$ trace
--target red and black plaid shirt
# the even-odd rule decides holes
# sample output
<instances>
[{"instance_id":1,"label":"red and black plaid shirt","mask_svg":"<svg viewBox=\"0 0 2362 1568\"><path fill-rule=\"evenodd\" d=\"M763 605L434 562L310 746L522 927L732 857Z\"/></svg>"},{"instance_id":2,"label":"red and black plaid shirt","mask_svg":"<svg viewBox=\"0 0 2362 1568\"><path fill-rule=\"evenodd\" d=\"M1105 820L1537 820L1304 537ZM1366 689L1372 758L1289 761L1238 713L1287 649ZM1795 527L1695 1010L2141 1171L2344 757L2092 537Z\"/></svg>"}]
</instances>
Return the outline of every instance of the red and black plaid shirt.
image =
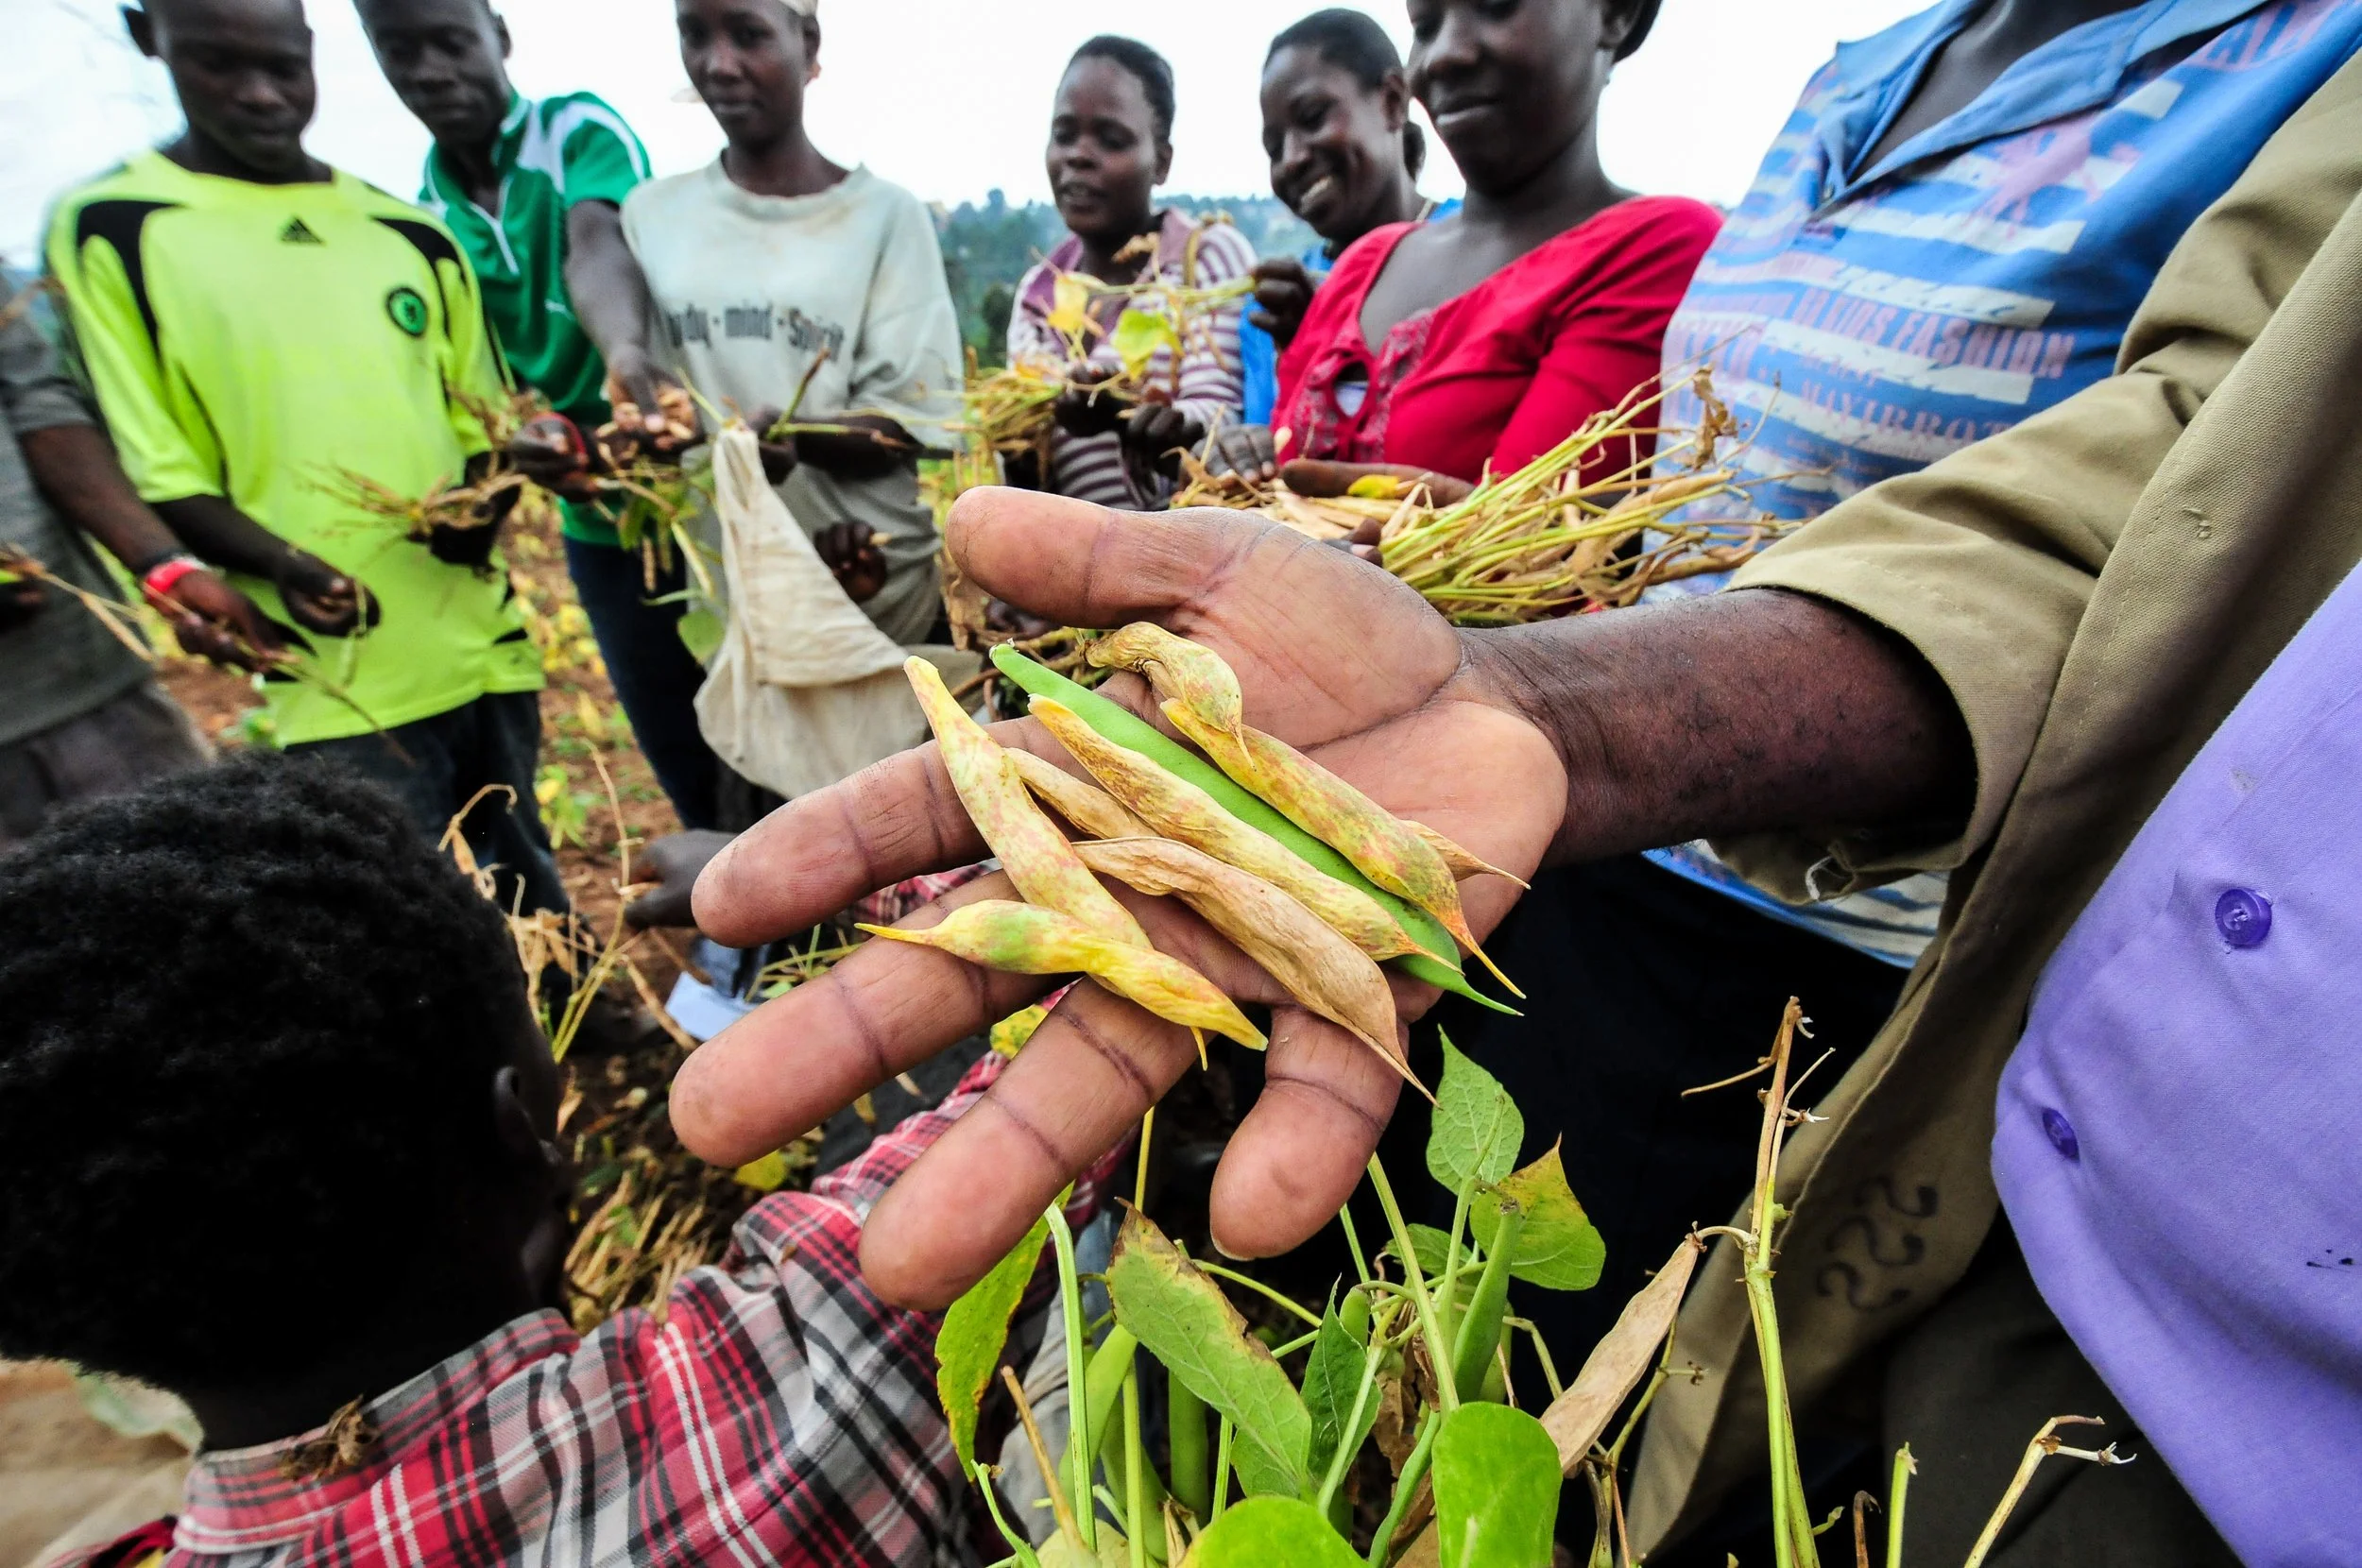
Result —
<instances>
[{"instance_id":1,"label":"red and black plaid shirt","mask_svg":"<svg viewBox=\"0 0 2362 1568\"><path fill-rule=\"evenodd\" d=\"M662 1319L635 1309L579 1338L555 1310L521 1319L367 1406L381 1440L361 1471L308 1483L287 1478L283 1460L300 1439L198 1458L164 1568L422 1568L426 1565L586 1564L948 1564L961 1560L963 1484L933 1389L936 1318L888 1307L861 1281L856 1256L868 1206L982 1094L1006 1062L988 1053L945 1102L879 1137L861 1159L799 1193L776 1194L746 1213L725 1263L683 1276Z\"/></svg>"}]
</instances>

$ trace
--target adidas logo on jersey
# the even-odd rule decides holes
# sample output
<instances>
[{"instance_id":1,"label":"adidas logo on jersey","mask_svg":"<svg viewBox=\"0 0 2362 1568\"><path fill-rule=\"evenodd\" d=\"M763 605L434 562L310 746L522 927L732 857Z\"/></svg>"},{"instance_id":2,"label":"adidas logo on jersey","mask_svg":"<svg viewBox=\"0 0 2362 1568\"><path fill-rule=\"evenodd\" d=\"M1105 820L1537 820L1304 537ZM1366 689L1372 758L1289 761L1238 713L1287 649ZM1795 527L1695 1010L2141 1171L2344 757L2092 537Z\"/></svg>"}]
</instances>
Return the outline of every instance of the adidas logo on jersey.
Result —
<instances>
[{"instance_id":1,"label":"adidas logo on jersey","mask_svg":"<svg viewBox=\"0 0 2362 1568\"><path fill-rule=\"evenodd\" d=\"M282 243L311 245L324 245L323 241L299 216L292 219L280 235Z\"/></svg>"}]
</instances>

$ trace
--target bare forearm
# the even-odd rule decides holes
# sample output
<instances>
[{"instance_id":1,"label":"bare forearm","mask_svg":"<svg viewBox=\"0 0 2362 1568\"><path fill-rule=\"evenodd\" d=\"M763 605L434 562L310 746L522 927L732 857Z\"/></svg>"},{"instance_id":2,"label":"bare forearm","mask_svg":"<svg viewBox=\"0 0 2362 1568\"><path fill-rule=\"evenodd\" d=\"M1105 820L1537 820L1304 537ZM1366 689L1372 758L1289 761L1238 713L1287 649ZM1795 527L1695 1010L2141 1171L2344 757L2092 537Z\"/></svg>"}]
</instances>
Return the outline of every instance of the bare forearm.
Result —
<instances>
[{"instance_id":1,"label":"bare forearm","mask_svg":"<svg viewBox=\"0 0 2362 1568\"><path fill-rule=\"evenodd\" d=\"M806 431L794 436L797 459L845 479L875 478L900 469L915 467L920 452L918 442L897 421L881 416L849 416L813 422L844 426L845 431Z\"/></svg>"},{"instance_id":2,"label":"bare forearm","mask_svg":"<svg viewBox=\"0 0 2362 1568\"><path fill-rule=\"evenodd\" d=\"M568 213L568 253L563 275L574 314L614 374L628 385L654 368L644 278L625 239L617 209L603 201L585 201Z\"/></svg>"},{"instance_id":3,"label":"bare forearm","mask_svg":"<svg viewBox=\"0 0 2362 1568\"><path fill-rule=\"evenodd\" d=\"M1584 860L1705 836L1827 824L1857 828L1958 821L1974 796L1975 760L1965 727L1946 689L1908 645L1848 611L1799 594L1759 589L1467 636L1468 676L1524 710L1558 746L1571 783L1553 860Z\"/></svg>"},{"instance_id":4,"label":"bare forearm","mask_svg":"<svg viewBox=\"0 0 2362 1568\"><path fill-rule=\"evenodd\" d=\"M191 551L213 564L264 578L274 578L292 552L291 547L220 496L197 496L158 503L155 509Z\"/></svg>"},{"instance_id":5,"label":"bare forearm","mask_svg":"<svg viewBox=\"0 0 2362 1568\"><path fill-rule=\"evenodd\" d=\"M20 437L20 447L36 483L63 517L99 543L136 575L181 551L181 543L138 495L122 469L106 436L93 425L63 425L31 432Z\"/></svg>"}]
</instances>

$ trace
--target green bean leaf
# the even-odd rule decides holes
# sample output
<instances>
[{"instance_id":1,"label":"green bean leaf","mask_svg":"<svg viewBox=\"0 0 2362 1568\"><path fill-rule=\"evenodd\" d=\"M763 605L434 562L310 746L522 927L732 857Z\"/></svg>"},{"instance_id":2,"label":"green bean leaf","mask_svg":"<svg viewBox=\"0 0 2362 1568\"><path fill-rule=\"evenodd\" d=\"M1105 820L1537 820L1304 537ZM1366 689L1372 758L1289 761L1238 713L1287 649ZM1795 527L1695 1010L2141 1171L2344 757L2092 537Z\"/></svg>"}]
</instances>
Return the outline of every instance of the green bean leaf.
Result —
<instances>
[{"instance_id":1,"label":"green bean leaf","mask_svg":"<svg viewBox=\"0 0 2362 1568\"><path fill-rule=\"evenodd\" d=\"M1491 1192L1474 1201L1470 1212L1471 1228L1479 1242L1489 1252L1498 1229L1502 1202L1515 1202L1523 1211L1524 1224L1509 1266L1513 1278L1543 1288L1572 1291L1591 1288L1600 1276L1605 1257L1604 1242L1566 1183L1557 1144L1543 1156L1502 1180Z\"/></svg>"},{"instance_id":2,"label":"green bean leaf","mask_svg":"<svg viewBox=\"0 0 2362 1568\"><path fill-rule=\"evenodd\" d=\"M1415 1259L1423 1275L1431 1282L1439 1278L1445 1270L1450 1238L1442 1229L1412 1221L1407 1227ZM1398 1249L1390 1241L1382 1251L1381 1255L1399 1255Z\"/></svg>"},{"instance_id":3,"label":"green bean leaf","mask_svg":"<svg viewBox=\"0 0 2362 1568\"><path fill-rule=\"evenodd\" d=\"M1189 1568L1360 1568L1362 1562L1314 1507L1292 1497L1254 1497L1226 1509L1199 1538L1188 1558Z\"/></svg>"},{"instance_id":4,"label":"green bean leaf","mask_svg":"<svg viewBox=\"0 0 2362 1568\"><path fill-rule=\"evenodd\" d=\"M1142 372L1160 348L1168 348L1177 356L1182 349L1179 335L1172 321L1158 312L1132 308L1122 311L1109 342L1130 374L1137 376Z\"/></svg>"},{"instance_id":5,"label":"green bean leaf","mask_svg":"<svg viewBox=\"0 0 2362 1568\"><path fill-rule=\"evenodd\" d=\"M1359 1450L1376 1422L1378 1405L1375 1389L1362 1402L1360 1421L1354 1421L1355 1406L1367 1364L1365 1344L1349 1331L1332 1306L1325 1315L1309 1355L1302 1394L1313 1423L1309 1468L1315 1493L1340 1446L1349 1454Z\"/></svg>"},{"instance_id":6,"label":"green bean leaf","mask_svg":"<svg viewBox=\"0 0 2362 1568\"><path fill-rule=\"evenodd\" d=\"M1039 1219L1006 1257L950 1307L937 1339L937 1388L964 1474L974 1467L973 1446L981 1399L998 1371L1011 1319L1031 1279L1048 1237L1047 1221Z\"/></svg>"},{"instance_id":7,"label":"green bean leaf","mask_svg":"<svg viewBox=\"0 0 2362 1568\"><path fill-rule=\"evenodd\" d=\"M1499 1404L1465 1403L1446 1418L1434 1446L1431 1477L1442 1568L1532 1568L1551 1561L1554 1525L1563 1477L1556 1445L1538 1419Z\"/></svg>"},{"instance_id":8,"label":"green bean leaf","mask_svg":"<svg viewBox=\"0 0 2362 1568\"><path fill-rule=\"evenodd\" d=\"M1267 1348L1248 1333L1244 1320L1214 1283L1137 1210L1127 1212L1105 1278L1119 1321L1189 1389L1233 1422L1237 1433L1232 1458L1246 1493L1301 1495L1307 1491L1312 1420L1302 1397Z\"/></svg>"},{"instance_id":9,"label":"green bean leaf","mask_svg":"<svg viewBox=\"0 0 2362 1568\"><path fill-rule=\"evenodd\" d=\"M1513 1171L1525 1130L1521 1114L1500 1082L1461 1051L1445 1036L1441 1039L1445 1062L1427 1151L1428 1167L1436 1181L1455 1194L1497 1184Z\"/></svg>"}]
</instances>

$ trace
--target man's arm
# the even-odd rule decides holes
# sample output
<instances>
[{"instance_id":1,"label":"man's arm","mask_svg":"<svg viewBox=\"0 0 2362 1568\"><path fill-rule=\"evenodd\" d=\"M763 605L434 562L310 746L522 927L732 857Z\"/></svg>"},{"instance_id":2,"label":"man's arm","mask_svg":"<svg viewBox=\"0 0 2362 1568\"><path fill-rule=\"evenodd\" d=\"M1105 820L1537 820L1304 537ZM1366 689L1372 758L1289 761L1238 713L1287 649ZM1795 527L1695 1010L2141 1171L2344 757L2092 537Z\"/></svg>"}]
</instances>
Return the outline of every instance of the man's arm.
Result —
<instances>
[{"instance_id":1,"label":"man's arm","mask_svg":"<svg viewBox=\"0 0 2362 1568\"><path fill-rule=\"evenodd\" d=\"M1797 891L1824 860L1841 873L1821 883L1960 863L1989 841L2012 793L2114 541L2130 527L2202 527L2204 518L2139 516L2141 494L2362 187L2362 102L2301 111L2178 249L2129 336L2122 374L1995 439L1846 503L1741 574L1752 591L1507 632L1456 633L1377 567L1229 514L1181 513L1145 524L1073 502L980 490L955 507L947 543L965 574L986 590L1070 624L1107 626L1144 617L1215 647L1238 669L1253 722L1306 748L1384 804L1513 871L1698 835L1754 833L1733 847ZM864 1269L889 1299L939 1304L991 1267L1069 1174L1111 1145L1195 1059L1188 1037L1087 984L1072 991L990 1094L878 1204L864 1238ZM708 1158L741 1158L816 1122L855 1094L1040 994L1039 981L980 972L928 949L873 945L709 1043L683 1067L672 1103L683 1139ZM1184 914L1134 904L1155 940L1246 1002L1275 1002L1265 1092L1233 1138L1215 1179L1211 1224L1225 1249L1251 1255L1294 1246L1344 1201L1392 1108L1397 1082L1372 1053L1287 1004L1268 979ZM931 747L789 804L714 860L696 893L700 927L734 946L803 928L868 888L982 852ZM1471 925L1489 931L1515 896L1497 878L1464 884ZM1001 725L1003 741L1064 757L1036 725ZM988 878L943 901L1006 895L1005 881ZM1143 690L1127 677L1107 690L1144 710ZM1432 998L1396 986L1412 1014Z\"/></svg>"},{"instance_id":2,"label":"man's arm","mask_svg":"<svg viewBox=\"0 0 2362 1568\"><path fill-rule=\"evenodd\" d=\"M974 581L1066 623L1113 625L1147 617L1219 648L1239 672L1258 724L1296 741L1395 810L1437 828L1493 863L1528 873L1548 854L1593 856L1669 841L1714 821L1803 803L1876 822L1940 816L1963 746L1943 715L1941 690L1902 651L1837 612L1772 593L1590 619L1567 628L1585 684L1537 683L1520 647L1496 654L1486 635L1454 632L1412 590L1372 565L1237 515L1198 511L1140 522L1083 503L985 490L965 499L951 520L950 546ZM864 1268L888 1299L939 1304L986 1269L1068 1179L1116 1141L1196 1058L1189 1036L1087 985L1070 994L986 1099L881 1202L864 1240ZM819 1119L875 1082L1036 998L1043 981L977 971L926 949L876 945L710 1043L682 1072L673 1103L682 1136L709 1159L741 1161ZM1132 904L1157 942L1243 1001L1275 1007L1266 1092L1233 1142L1214 1193L1216 1233L1232 1253L1262 1254L1297 1242L1344 1202L1392 1109L1398 1082L1370 1052L1290 1000L1269 978L1169 903ZM697 889L698 924L725 942L810 920L899 877L976 859L985 851L927 747L788 806L717 858ZM1507 881L1482 878L1464 889L1473 924L1489 930L1515 898ZM1029 722L1001 726L1001 739L1064 760L1046 734ZM945 905L1007 894L997 877L960 890ZM1849 722L1874 741L1845 766ZM1399 988L1407 1016L1431 1004L1433 994ZM1784 698L1825 679L1818 707ZM1117 681L1110 691L1145 707L1138 684ZM1668 742L1666 725L1713 745Z\"/></svg>"},{"instance_id":3,"label":"man's arm","mask_svg":"<svg viewBox=\"0 0 2362 1568\"><path fill-rule=\"evenodd\" d=\"M136 495L103 435L93 425L68 423L27 432L18 437L29 472L60 514L108 550L136 580L182 552L181 542ZM252 601L210 571L189 571L169 588L169 601L157 606L172 617L176 635L185 651L227 664L256 668L258 655L280 647L281 637Z\"/></svg>"},{"instance_id":4,"label":"man's arm","mask_svg":"<svg viewBox=\"0 0 2362 1568\"><path fill-rule=\"evenodd\" d=\"M611 377L647 419L660 421L658 392L673 379L659 368L652 349L645 280L626 243L618 205L605 200L584 200L572 205L567 213L568 253L563 275L576 318L600 350Z\"/></svg>"}]
</instances>

